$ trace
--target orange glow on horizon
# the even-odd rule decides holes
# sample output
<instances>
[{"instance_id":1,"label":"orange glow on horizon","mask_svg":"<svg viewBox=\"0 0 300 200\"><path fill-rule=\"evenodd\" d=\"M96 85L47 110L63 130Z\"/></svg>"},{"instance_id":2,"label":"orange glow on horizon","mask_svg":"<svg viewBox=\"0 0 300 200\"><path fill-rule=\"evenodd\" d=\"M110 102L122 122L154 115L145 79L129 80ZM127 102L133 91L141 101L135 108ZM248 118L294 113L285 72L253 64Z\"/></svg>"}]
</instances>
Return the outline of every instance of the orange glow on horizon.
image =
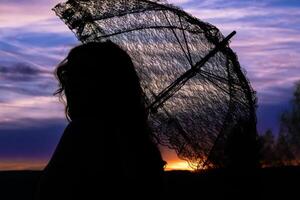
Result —
<instances>
[{"instance_id":1,"label":"orange glow on horizon","mask_svg":"<svg viewBox=\"0 0 300 200\"><path fill-rule=\"evenodd\" d=\"M43 170L47 163L47 161L43 160L0 160L0 171L4 171L21 170Z\"/></svg>"},{"instance_id":2,"label":"orange glow on horizon","mask_svg":"<svg viewBox=\"0 0 300 200\"><path fill-rule=\"evenodd\" d=\"M186 161L182 160L175 160L177 161L172 161L167 164L165 168L165 171L180 170L186 170L191 171L193 170Z\"/></svg>"},{"instance_id":3,"label":"orange glow on horizon","mask_svg":"<svg viewBox=\"0 0 300 200\"><path fill-rule=\"evenodd\" d=\"M165 171L178 170L187 170L191 171L193 170L190 166L187 161L179 159L175 151L165 147L160 147L160 148L163 158L167 163L165 167Z\"/></svg>"},{"instance_id":4,"label":"orange glow on horizon","mask_svg":"<svg viewBox=\"0 0 300 200\"><path fill-rule=\"evenodd\" d=\"M30 160L26 161L0 161L0 171L4 171L21 170L43 170L46 165L47 165L47 161L33 161ZM170 160L166 160L167 164L165 167L165 171L178 170L189 170L189 171L193 170L186 161L178 159Z\"/></svg>"},{"instance_id":5,"label":"orange glow on horizon","mask_svg":"<svg viewBox=\"0 0 300 200\"><path fill-rule=\"evenodd\" d=\"M46 165L47 165L48 161L49 158L45 159L27 159L22 159L1 160L0 161L0 171L22 170L43 170ZM194 170L189 166L188 162L183 160L179 159L175 151L169 149L164 147L160 147L160 148L163 158L167 163L165 167L165 171L178 170L190 170L188 171Z\"/></svg>"}]
</instances>

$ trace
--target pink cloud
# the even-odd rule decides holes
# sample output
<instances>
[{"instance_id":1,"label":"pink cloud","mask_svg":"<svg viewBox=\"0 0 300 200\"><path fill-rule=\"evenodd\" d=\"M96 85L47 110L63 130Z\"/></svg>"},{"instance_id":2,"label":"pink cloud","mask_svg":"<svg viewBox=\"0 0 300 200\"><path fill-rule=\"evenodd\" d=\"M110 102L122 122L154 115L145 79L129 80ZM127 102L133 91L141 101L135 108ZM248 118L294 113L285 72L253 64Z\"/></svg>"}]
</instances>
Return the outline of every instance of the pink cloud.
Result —
<instances>
[{"instance_id":1,"label":"pink cloud","mask_svg":"<svg viewBox=\"0 0 300 200\"><path fill-rule=\"evenodd\" d=\"M22 119L43 120L44 119L65 119L64 111L64 107L62 103L60 103L57 97L44 97L36 96L38 97L26 96L19 97L7 102L0 102L0 108L1 106L0 114L0 118L2 123L22 122Z\"/></svg>"},{"instance_id":2,"label":"pink cloud","mask_svg":"<svg viewBox=\"0 0 300 200\"><path fill-rule=\"evenodd\" d=\"M0 2L0 28L15 27L19 27L29 25L31 24L34 25L34 23L53 18L57 18L56 17L54 13L51 9L58 3L62 1L56 0L51 0L43 1L31 0L29 1L21 2L17 1L5 2Z\"/></svg>"}]
</instances>

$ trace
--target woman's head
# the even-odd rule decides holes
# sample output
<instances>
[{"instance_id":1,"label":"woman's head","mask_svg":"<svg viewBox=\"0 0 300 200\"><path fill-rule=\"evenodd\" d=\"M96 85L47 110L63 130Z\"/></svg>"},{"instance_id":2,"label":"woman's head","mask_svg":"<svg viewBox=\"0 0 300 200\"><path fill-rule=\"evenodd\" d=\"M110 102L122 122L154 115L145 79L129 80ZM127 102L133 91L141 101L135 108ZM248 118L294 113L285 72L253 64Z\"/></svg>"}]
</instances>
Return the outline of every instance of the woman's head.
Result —
<instances>
[{"instance_id":1,"label":"woman's head","mask_svg":"<svg viewBox=\"0 0 300 200\"><path fill-rule=\"evenodd\" d=\"M66 96L66 113L69 119L73 120L77 118L96 118L105 115L116 115L114 114L122 115L122 113L138 111L139 113L142 108L143 110L142 97L142 92L139 84L139 80L134 69L131 59L127 53L115 44L111 42L93 42L78 46L72 49L65 60L57 67L56 72L57 79L59 80L59 89L55 92L61 97Z\"/></svg>"}]
</instances>

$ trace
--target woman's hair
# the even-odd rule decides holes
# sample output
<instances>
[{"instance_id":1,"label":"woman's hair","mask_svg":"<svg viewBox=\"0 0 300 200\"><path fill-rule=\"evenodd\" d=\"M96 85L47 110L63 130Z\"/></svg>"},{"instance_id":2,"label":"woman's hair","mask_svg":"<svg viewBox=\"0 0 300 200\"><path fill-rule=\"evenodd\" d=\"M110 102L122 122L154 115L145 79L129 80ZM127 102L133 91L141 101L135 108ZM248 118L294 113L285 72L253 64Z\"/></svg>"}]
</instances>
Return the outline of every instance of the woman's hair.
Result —
<instances>
[{"instance_id":1,"label":"woman's hair","mask_svg":"<svg viewBox=\"0 0 300 200\"><path fill-rule=\"evenodd\" d=\"M55 72L57 78L59 82L59 87L54 94L59 96L62 101L66 104L66 116L69 121L88 115L96 116L104 113L108 115L117 113L120 115L129 112L138 116L146 116L142 90L140 86L139 79L136 73L131 59L127 53L114 43L109 42L93 42L84 44L76 47L71 50L66 58L60 63Z\"/></svg>"}]
</instances>

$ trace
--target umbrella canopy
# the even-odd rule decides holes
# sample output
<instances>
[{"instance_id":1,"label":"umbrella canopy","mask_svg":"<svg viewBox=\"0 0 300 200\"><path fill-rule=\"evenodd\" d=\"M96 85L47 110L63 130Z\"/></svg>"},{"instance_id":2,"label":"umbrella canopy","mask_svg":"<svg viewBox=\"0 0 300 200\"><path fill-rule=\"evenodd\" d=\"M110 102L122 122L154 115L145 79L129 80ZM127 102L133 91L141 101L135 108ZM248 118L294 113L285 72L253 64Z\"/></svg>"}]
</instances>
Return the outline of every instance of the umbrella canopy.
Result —
<instances>
[{"instance_id":1,"label":"umbrella canopy","mask_svg":"<svg viewBox=\"0 0 300 200\"><path fill-rule=\"evenodd\" d=\"M145 96L145 100L149 113L149 122L153 130L155 137L159 143L175 149L179 157L188 161L193 167L198 168L221 165L224 154L222 150L232 130L241 122L246 122L252 131L256 133L256 125L255 108L256 102L254 93L240 66L235 53L228 47L228 42L235 32L225 38L216 27L191 16L179 8L161 1L133 0L70 0L64 3L59 4L53 9L56 13L76 35L81 42L100 41L110 40L123 48L131 57L136 68Z\"/></svg>"}]
</instances>

